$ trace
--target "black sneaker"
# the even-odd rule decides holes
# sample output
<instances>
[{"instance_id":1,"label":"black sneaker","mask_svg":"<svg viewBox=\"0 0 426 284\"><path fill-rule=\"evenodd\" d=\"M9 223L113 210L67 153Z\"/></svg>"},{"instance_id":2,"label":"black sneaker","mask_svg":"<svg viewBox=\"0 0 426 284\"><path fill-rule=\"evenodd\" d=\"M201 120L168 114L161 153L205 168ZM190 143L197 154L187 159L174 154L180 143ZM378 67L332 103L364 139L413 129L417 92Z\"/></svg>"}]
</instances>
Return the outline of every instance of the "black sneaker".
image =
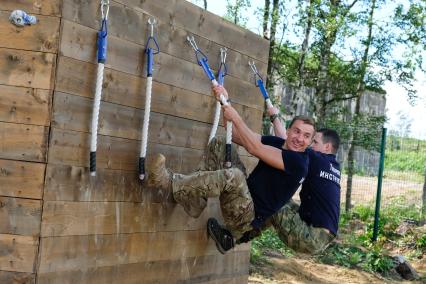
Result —
<instances>
[{"instance_id":1,"label":"black sneaker","mask_svg":"<svg viewBox=\"0 0 426 284\"><path fill-rule=\"evenodd\" d=\"M226 252L234 247L234 239L231 233L231 232L224 228L219 224L215 218L209 218L207 224L207 231L209 236L215 241L217 249L223 254L227 253Z\"/></svg>"}]
</instances>

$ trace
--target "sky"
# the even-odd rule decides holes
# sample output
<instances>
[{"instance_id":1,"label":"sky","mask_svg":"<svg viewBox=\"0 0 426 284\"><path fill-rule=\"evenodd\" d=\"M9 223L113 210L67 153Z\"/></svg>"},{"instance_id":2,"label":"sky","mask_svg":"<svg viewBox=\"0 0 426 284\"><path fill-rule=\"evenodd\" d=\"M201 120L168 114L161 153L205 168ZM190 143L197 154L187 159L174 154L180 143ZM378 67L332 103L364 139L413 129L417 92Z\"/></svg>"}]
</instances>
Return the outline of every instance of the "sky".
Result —
<instances>
[{"instance_id":1,"label":"sky","mask_svg":"<svg viewBox=\"0 0 426 284\"><path fill-rule=\"evenodd\" d=\"M405 113L412 122L411 127L411 137L426 139L426 75L420 72L415 75L417 80L414 84L417 90L419 97L414 106L411 106L408 102L406 92L403 88L394 83L389 82L385 84L384 88L387 93L386 111L386 115L388 119L386 126L389 129L396 129L399 124L399 113ZM258 18L255 14L255 11L264 6L264 0L251 0L251 6L247 13L249 17L247 28L252 31L259 34L260 32L260 24ZM215 0L213 1L208 1L208 10L213 13L222 16L226 13L226 0ZM197 4L201 6L203 1L199 0ZM191 2L197 2L196 0Z\"/></svg>"}]
</instances>

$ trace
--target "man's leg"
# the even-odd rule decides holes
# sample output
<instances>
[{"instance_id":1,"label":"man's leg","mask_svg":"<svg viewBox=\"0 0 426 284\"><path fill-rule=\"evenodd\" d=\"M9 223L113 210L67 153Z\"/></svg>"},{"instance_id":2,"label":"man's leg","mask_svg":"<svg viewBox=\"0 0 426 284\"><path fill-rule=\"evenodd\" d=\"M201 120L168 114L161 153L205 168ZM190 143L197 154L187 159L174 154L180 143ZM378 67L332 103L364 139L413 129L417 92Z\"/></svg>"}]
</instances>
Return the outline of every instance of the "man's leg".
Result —
<instances>
[{"instance_id":1,"label":"man's leg","mask_svg":"<svg viewBox=\"0 0 426 284\"><path fill-rule=\"evenodd\" d=\"M206 200L210 197L219 197L222 214L227 228L230 230L234 237L239 238L243 233L251 228L250 223L254 217L254 206L246 183L245 176L239 169L231 168L232 169L199 172L188 175L175 174L172 182L173 188L173 196L177 203L181 204L190 216L198 217L206 205L202 200Z\"/></svg>"},{"instance_id":2,"label":"man's leg","mask_svg":"<svg viewBox=\"0 0 426 284\"><path fill-rule=\"evenodd\" d=\"M203 159L197 169L201 171L212 171L217 170L224 169L226 140L224 136L219 136L212 139L208 145L205 151ZM233 143L232 146L231 157L232 167L240 169L246 176L246 169L244 165L241 161L238 154L238 145Z\"/></svg>"},{"instance_id":3,"label":"man's leg","mask_svg":"<svg viewBox=\"0 0 426 284\"><path fill-rule=\"evenodd\" d=\"M300 217L298 211L299 206L291 200L273 216L272 219L272 223L280 238L286 245L297 251L307 253L318 253L325 249L334 237L323 229L310 226L305 223Z\"/></svg>"}]
</instances>

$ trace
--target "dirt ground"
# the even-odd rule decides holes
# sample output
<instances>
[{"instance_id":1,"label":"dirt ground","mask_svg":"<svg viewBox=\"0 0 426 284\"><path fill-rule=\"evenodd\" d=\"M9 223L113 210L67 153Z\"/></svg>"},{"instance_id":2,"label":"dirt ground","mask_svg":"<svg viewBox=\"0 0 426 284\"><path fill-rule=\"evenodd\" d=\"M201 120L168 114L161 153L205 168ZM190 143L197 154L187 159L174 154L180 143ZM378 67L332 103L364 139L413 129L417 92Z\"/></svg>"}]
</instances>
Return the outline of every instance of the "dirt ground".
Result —
<instances>
[{"instance_id":1,"label":"dirt ground","mask_svg":"<svg viewBox=\"0 0 426 284\"><path fill-rule=\"evenodd\" d=\"M294 284L305 283L320 284L324 283L331 284L349 284L353 283L360 284L364 283L368 284L385 283L425 283L421 281L402 281L396 274L392 278L396 280L387 279L375 274L370 274L359 270L316 263L307 256L300 255L289 258L277 255L271 255L267 257L269 264L252 266L248 284L256 284L289 283ZM426 257L416 262L410 262L412 265L421 276L425 277L426 273Z\"/></svg>"}]
</instances>

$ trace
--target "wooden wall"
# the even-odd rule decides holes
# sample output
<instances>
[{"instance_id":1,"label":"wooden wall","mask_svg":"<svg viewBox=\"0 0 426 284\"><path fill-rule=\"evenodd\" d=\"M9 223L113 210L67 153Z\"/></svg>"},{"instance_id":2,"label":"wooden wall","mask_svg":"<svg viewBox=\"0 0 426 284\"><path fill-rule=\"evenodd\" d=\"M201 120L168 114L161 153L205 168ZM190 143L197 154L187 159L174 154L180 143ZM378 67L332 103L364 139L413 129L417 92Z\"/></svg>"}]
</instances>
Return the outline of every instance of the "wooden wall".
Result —
<instances>
[{"instance_id":1,"label":"wooden wall","mask_svg":"<svg viewBox=\"0 0 426 284\"><path fill-rule=\"evenodd\" d=\"M146 81L144 48L146 40L148 18L153 15L158 21L158 41L162 52L155 56L154 75L148 154L161 152L167 156L167 165L175 171L187 173L195 169L204 151L213 118L215 102L210 92L210 85L186 41L187 34L194 35L199 46L208 56L212 68L219 66L219 47L229 47L227 60L229 73L224 82L232 97L233 103L252 129L260 131L263 104L262 99L252 82L252 76L247 62L254 59L260 72L266 73L268 43L256 35L233 25L183 0L110 0L108 51L100 115L97 162L98 169L97 178L90 178L88 171L91 114L96 72L96 34L99 27L99 1L83 0L1 0L0 5L0 126L0 283L151 283L201 282L206 283L240 283L248 281L249 246L240 246L224 256L218 253L213 242L206 237L205 226L208 216L221 217L217 200L210 200L207 210L197 219L189 218L181 207L171 201L171 197L139 183L136 173L144 106ZM38 16L38 25L18 28L8 22L10 10L21 9ZM241 156L250 169L257 161L241 149Z\"/></svg>"}]
</instances>

